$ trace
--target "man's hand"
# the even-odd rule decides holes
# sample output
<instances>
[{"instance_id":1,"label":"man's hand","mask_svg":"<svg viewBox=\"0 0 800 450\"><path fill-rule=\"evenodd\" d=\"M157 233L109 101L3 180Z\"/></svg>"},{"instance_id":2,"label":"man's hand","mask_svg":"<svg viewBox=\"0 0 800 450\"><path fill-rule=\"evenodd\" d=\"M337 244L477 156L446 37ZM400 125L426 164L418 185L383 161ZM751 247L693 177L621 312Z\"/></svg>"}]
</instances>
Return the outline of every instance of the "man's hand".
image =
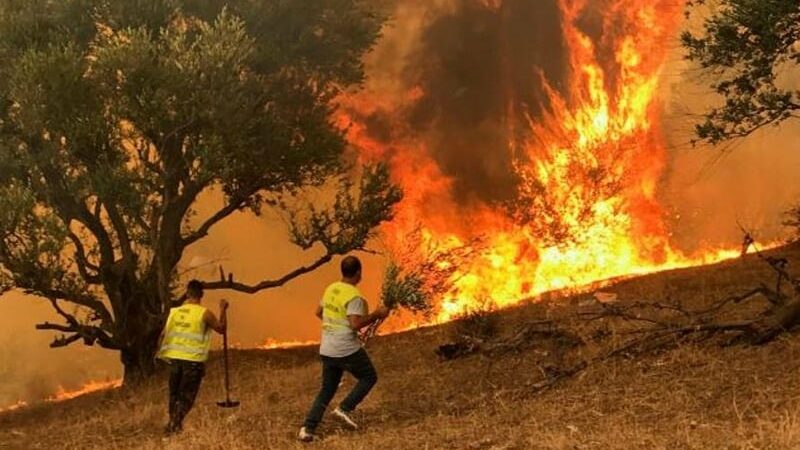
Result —
<instances>
[{"instance_id":1,"label":"man's hand","mask_svg":"<svg viewBox=\"0 0 800 450\"><path fill-rule=\"evenodd\" d=\"M220 300L219 305L220 311L224 311L227 310L229 306L229 302L225 299L224 298Z\"/></svg>"},{"instance_id":2,"label":"man's hand","mask_svg":"<svg viewBox=\"0 0 800 450\"><path fill-rule=\"evenodd\" d=\"M364 316L358 315L349 315L348 318L351 329L358 331L377 321L385 319L389 314L390 310L386 306L382 305L374 311Z\"/></svg>"},{"instance_id":3,"label":"man's hand","mask_svg":"<svg viewBox=\"0 0 800 450\"><path fill-rule=\"evenodd\" d=\"M389 316L390 310L390 309L384 305L380 305L374 312L375 317L376 317L380 319L384 319Z\"/></svg>"}]
</instances>

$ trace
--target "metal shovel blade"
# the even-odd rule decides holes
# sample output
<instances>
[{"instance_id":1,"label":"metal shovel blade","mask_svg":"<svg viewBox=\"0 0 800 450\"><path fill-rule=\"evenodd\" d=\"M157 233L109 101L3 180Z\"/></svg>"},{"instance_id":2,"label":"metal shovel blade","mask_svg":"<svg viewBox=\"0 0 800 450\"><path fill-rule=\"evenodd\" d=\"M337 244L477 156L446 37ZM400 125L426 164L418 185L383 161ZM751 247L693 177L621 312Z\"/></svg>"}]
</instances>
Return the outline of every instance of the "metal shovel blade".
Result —
<instances>
[{"instance_id":1,"label":"metal shovel blade","mask_svg":"<svg viewBox=\"0 0 800 450\"><path fill-rule=\"evenodd\" d=\"M226 400L224 401L219 401L218 400L217 405L222 408L235 408L239 406L240 402L238 401Z\"/></svg>"}]
</instances>

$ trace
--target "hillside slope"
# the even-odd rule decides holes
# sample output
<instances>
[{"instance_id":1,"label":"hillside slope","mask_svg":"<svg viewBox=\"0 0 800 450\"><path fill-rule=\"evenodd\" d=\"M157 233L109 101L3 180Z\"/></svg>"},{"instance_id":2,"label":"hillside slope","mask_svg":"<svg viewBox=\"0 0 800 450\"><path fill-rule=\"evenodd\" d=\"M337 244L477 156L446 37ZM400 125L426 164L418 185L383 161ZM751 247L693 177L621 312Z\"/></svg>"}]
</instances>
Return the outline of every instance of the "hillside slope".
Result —
<instances>
[{"instance_id":1,"label":"hillside slope","mask_svg":"<svg viewBox=\"0 0 800 450\"><path fill-rule=\"evenodd\" d=\"M610 448L800 448L800 337L790 333L763 347L721 346L713 343L687 345L633 359L614 359L591 366L580 375L540 394L531 394L530 384L541 377L542 366L560 358L559 349L545 343L502 355L476 355L441 363L433 350L452 339L457 323L377 338L368 345L379 374L379 383L358 413L364 428L357 432L346 431L330 419L321 426L322 439L309 448L351 449L402 448L449 449ZM163 380L135 391L122 390L93 394L62 403L41 405L0 415L0 448L195 449L306 448L294 438L319 384L319 370L314 347L268 351L237 351L232 354L234 394L243 404L238 410L218 409L214 402L222 397L221 360L213 358L196 407L187 420L184 434L164 442L161 432L166 412L166 384ZM621 302L645 299L669 299L704 304L744 291L773 278L769 268L752 256L720 265L669 272L625 281L606 289L618 294ZM585 304L586 295L506 310L495 317L500 333L510 332L523 323L547 317L572 314ZM796 247L775 251L789 259L796 274L800 269L800 250ZM348 378L336 399L353 384Z\"/></svg>"}]
</instances>

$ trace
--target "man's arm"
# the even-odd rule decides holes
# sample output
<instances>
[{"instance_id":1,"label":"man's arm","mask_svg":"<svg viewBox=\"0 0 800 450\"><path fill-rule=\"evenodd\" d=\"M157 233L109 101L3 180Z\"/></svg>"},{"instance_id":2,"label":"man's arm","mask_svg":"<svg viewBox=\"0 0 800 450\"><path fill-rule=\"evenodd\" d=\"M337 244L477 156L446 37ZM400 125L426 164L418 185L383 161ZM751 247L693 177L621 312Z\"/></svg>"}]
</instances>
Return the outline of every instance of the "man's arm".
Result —
<instances>
[{"instance_id":1,"label":"man's arm","mask_svg":"<svg viewBox=\"0 0 800 450\"><path fill-rule=\"evenodd\" d=\"M322 320L323 316L323 307L320 305L318 305L315 312L315 316L319 319Z\"/></svg>"},{"instance_id":2,"label":"man's arm","mask_svg":"<svg viewBox=\"0 0 800 450\"><path fill-rule=\"evenodd\" d=\"M168 318L164 328L163 327L158 340L158 347L156 348L160 349L153 355L154 359L155 360L159 359L160 351L164 344L164 340L166 335L166 328L169 322L169 316Z\"/></svg>"},{"instance_id":3,"label":"man's arm","mask_svg":"<svg viewBox=\"0 0 800 450\"><path fill-rule=\"evenodd\" d=\"M229 305L226 299L221 299L220 302L220 318L218 319L210 310L206 310L204 314L204 320L207 326L217 332L221 334L225 333L227 328L227 310Z\"/></svg>"},{"instance_id":4,"label":"man's arm","mask_svg":"<svg viewBox=\"0 0 800 450\"><path fill-rule=\"evenodd\" d=\"M387 317L389 313L389 309L386 306L382 305L371 313L363 315L348 315L348 319L350 324L351 329L357 331L377 321Z\"/></svg>"}]
</instances>

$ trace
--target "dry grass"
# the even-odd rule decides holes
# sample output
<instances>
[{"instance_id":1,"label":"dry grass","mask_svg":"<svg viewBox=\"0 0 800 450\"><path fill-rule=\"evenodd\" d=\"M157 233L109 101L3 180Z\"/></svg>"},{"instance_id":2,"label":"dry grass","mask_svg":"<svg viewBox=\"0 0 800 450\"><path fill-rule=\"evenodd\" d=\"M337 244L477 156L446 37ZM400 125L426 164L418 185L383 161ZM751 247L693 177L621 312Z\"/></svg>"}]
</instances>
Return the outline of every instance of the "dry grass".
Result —
<instances>
[{"instance_id":1,"label":"dry grass","mask_svg":"<svg viewBox=\"0 0 800 450\"><path fill-rule=\"evenodd\" d=\"M310 448L342 449L409 448L434 449L569 449L800 448L800 338L791 334L763 347L703 345L684 346L633 360L617 359L593 366L577 377L539 395L531 395L527 387L540 376L540 364L560 356L544 345L494 358L478 355L448 362L439 362L433 349L452 338L452 325L374 339L368 348L379 371L380 382L358 413L365 427L357 433L346 431L328 419L321 427L322 439ZM160 437L165 415L166 386L164 381L138 390L101 393L54 405L44 405L0 415L0 448L195 449L306 448L293 439L320 381L315 347L272 351L237 351L232 355L235 394L243 403L238 410L221 410L214 403L222 396L220 360L212 360L197 406L187 419L185 434L166 442ZM626 281L612 288L624 300L671 298L701 304L746 290L771 272L752 258L718 266L679 271ZM500 314L500 332L530 319L567 314L580 306L581 297L544 304L530 305ZM800 250L785 250L796 267L800 269ZM353 380L348 380L342 390L349 389Z\"/></svg>"}]
</instances>

